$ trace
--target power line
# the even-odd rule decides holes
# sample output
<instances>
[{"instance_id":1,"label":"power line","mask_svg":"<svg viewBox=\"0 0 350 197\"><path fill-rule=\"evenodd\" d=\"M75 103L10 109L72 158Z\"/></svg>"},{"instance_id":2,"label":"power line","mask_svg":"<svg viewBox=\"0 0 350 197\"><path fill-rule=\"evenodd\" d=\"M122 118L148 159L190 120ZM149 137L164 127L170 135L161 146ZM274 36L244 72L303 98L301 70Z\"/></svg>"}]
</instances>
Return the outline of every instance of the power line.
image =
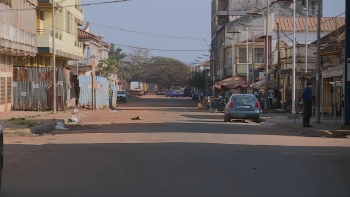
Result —
<instances>
[{"instance_id":1,"label":"power line","mask_svg":"<svg viewBox=\"0 0 350 197\"><path fill-rule=\"evenodd\" d=\"M117 45L115 46L120 46L132 48L139 49L145 49L151 51L157 51L174 52L181 52L198 51L209 51L207 50L199 50L183 49L178 50L174 49L158 49L152 48L140 47L124 45L123 44L111 43L112 44ZM67 31L59 28L57 27L54 28L60 30L61 30L61 31L69 33L77 36L77 34L74 34ZM52 25L46 24L48 23L43 23L50 27L52 28Z\"/></svg>"},{"instance_id":2,"label":"power line","mask_svg":"<svg viewBox=\"0 0 350 197\"><path fill-rule=\"evenodd\" d=\"M207 50L190 50L190 49L188 50L184 49L180 50L168 49L158 49L150 48L138 47L125 45L113 43L110 43L118 46L128 47L131 48L142 49L146 49L150 51L167 51L169 52L176 51L180 52L178 51L209 51Z\"/></svg>"},{"instance_id":3,"label":"power line","mask_svg":"<svg viewBox=\"0 0 350 197\"><path fill-rule=\"evenodd\" d=\"M128 30L120 28L108 26L94 23L90 22L90 24L92 24L103 27L107 28L114 29L127 32L133 33L146 35L153 36L164 37L180 39L189 39L203 41L206 39L198 38L189 37L179 36L173 36L158 34L149 33L145 32L134 31L132 30Z\"/></svg>"}]
</instances>

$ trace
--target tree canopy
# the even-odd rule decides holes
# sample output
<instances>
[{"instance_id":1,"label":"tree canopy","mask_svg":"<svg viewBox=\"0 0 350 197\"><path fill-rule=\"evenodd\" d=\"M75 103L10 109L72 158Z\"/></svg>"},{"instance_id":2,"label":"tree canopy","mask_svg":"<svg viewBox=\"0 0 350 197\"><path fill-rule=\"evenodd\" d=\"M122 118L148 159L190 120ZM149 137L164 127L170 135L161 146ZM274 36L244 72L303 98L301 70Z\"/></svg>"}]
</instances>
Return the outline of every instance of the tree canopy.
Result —
<instances>
[{"instance_id":1,"label":"tree canopy","mask_svg":"<svg viewBox=\"0 0 350 197\"><path fill-rule=\"evenodd\" d=\"M111 47L111 48L108 54L109 55L109 59L113 59L117 61L123 60L123 59L128 56L124 53L122 53L122 49L118 47L117 49L116 49L114 44L112 42Z\"/></svg>"},{"instance_id":2,"label":"tree canopy","mask_svg":"<svg viewBox=\"0 0 350 197\"><path fill-rule=\"evenodd\" d=\"M159 83L164 84L179 83L183 84L188 78L189 74L189 69L186 64L180 61L175 59L157 56L151 58L147 66L147 73L146 78L145 78L148 83Z\"/></svg>"},{"instance_id":3,"label":"tree canopy","mask_svg":"<svg viewBox=\"0 0 350 197\"><path fill-rule=\"evenodd\" d=\"M205 72L192 72L190 77L187 82L188 85L196 88L202 91L205 91L206 87L206 77Z\"/></svg>"}]
</instances>

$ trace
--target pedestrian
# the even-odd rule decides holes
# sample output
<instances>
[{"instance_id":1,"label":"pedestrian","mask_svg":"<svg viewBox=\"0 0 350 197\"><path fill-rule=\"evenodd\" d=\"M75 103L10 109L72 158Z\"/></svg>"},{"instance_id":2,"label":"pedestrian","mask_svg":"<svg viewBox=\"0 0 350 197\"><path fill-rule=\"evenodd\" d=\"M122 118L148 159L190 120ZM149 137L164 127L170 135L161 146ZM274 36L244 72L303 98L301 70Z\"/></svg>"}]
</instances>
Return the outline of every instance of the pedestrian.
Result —
<instances>
[{"instance_id":1,"label":"pedestrian","mask_svg":"<svg viewBox=\"0 0 350 197\"><path fill-rule=\"evenodd\" d=\"M301 97L303 100L304 113L303 116L303 127L313 127L310 124L310 120L312 112L312 86L310 81L307 81L306 85L308 86L304 89L302 94Z\"/></svg>"},{"instance_id":2,"label":"pedestrian","mask_svg":"<svg viewBox=\"0 0 350 197\"><path fill-rule=\"evenodd\" d=\"M274 92L273 89L269 88L267 89L269 89L268 102L268 109L272 109L273 103L273 96Z\"/></svg>"},{"instance_id":3,"label":"pedestrian","mask_svg":"<svg viewBox=\"0 0 350 197\"><path fill-rule=\"evenodd\" d=\"M274 91L274 96L273 94L274 100L274 107L275 109L279 109L281 108L280 106L281 94L281 93L275 86Z\"/></svg>"}]
</instances>

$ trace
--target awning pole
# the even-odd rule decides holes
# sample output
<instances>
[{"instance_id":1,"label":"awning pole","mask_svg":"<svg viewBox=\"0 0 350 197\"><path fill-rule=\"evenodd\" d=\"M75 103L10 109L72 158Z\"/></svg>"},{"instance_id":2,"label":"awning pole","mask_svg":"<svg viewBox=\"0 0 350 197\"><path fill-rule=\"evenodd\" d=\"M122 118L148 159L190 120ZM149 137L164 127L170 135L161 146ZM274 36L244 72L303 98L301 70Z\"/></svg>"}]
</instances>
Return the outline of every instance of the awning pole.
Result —
<instances>
[{"instance_id":1,"label":"awning pole","mask_svg":"<svg viewBox=\"0 0 350 197\"><path fill-rule=\"evenodd\" d=\"M333 123L336 124L336 79L334 75L333 77L333 82L334 80L333 85Z\"/></svg>"},{"instance_id":2,"label":"awning pole","mask_svg":"<svg viewBox=\"0 0 350 197\"><path fill-rule=\"evenodd\" d=\"M321 104L322 102L321 108L322 106L322 111L321 115L322 117L322 121L324 121L324 79L322 76L322 85L321 83L322 89L322 101Z\"/></svg>"}]
</instances>

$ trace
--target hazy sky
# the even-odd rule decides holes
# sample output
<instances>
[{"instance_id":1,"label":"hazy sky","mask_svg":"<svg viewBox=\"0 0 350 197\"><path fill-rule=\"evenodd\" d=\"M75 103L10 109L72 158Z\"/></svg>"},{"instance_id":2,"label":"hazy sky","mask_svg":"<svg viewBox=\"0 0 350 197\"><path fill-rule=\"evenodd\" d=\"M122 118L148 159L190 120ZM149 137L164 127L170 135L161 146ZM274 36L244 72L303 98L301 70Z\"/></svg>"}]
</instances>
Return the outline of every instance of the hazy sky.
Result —
<instances>
[{"instance_id":1,"label":"hazy sky","mask_svg":"<svg viewBox=\"0 0 350 197\"><path fill-rule=\"evenodd\" d=\"M210 44L211 28L211 0L133 0L124 2L89 6L84 6L84 21L91 23L92 33L105 37L103 41L114 43L126 53L130 52L129 46L153 49L160 49L158 50L150 50L150 56L160 56L169 57L180 60L188 64L192 62L198 57L202 57L204 61L206 57L202 54L208 54L208 44ZM324 0L324 16L335 16L344 12L345 0ZM108 0L82 0L82 3L101 2ZM161 50L205 50L203 51L159 51Z\"/></svg>"}]
</instances>

